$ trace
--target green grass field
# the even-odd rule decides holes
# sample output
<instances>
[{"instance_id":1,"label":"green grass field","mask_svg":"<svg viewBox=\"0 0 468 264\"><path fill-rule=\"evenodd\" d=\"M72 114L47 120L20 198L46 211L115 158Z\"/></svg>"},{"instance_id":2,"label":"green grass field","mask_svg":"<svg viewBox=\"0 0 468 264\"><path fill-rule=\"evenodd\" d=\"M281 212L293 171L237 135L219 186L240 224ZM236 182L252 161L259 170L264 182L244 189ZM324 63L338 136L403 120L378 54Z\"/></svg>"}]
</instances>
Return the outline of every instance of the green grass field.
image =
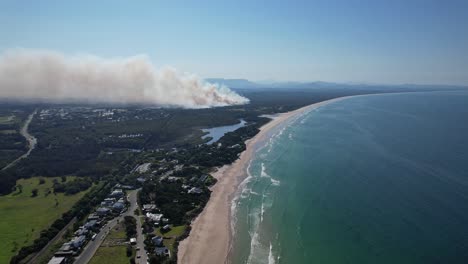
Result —
<instances>
[{"instance_id":1,"label":"green grass field","mask_svg":"<svg viewBox=\"0 0 468 264\"><path fill-rule=\"evenodd\" d=\"M167 237L173 237L169 239L164 239L163 244L171 251L171 255L174 251L174 246L176 238L180 236L184 233L186 226L184 225L180 226L172 226L170 231L163 234L160 232L160 228L159 228L155 230L155 234L160 236Z\"/></svg>"},{"instance_id":2,"label":"green grass field","mask_svg":"<svg viewBox=\"0 0 468 264\"><path fill-rule=\"evenodd\" d=\"M8 263L11 257L16 254L21 247L31 244L35 239L39 237L41 231L49 227L56 219L60 218L62 214L70 209L86 192L82 192L74 195L68 196L61 194L54 195L53 193L46 195L47 191L52 189L52 182L54 178L48 178L44 177L46 183L39 185L39 177L27 179L21 179L17 181L17 185L22 185L23 189L21 193L17 192L4 196L0 196L0 216L1 214L0 227L1 240L0 247L0 263ZM30 197L34 188L38 189L38 193L37 197ZM66 179L71 180L71 176Z\"/></svg>"},{"instance_id":3,"label":"green grass field","mask_svg":"<svg viewBox=\"0 0 468 264\"><path fill-rule=\"evenodd\" d=\"M89 263L90 264L129 264L129 259L126 254L126 246L124 245L108 246L108 244L112 244L112 242L122 241L126 241L125 226L121 223L114 227L108 235L103 243L98 249L93 257Z\"/></svg>"},{"instance_id":4,"label":"green grass field","mask_svg":"<svg viewBox=\"0 0 468 264\"><path fill-rule=\"evenodd\" d=\"M100 247L89 263L90 264L127 264L129 263L129 259L126 255L126 247L124 246L115 246L111 247Z\"/></svg>"},{"instance_id":5,"label":"green grass field","mask_svg":"<svg viewBox=\"0 0 468 264\"><path fill-rule=\"evenodd\" d=\"M126 240L125 226L124 226L122 222L121 222L115 226L108 235L107 234L106 240Z\"/></svg>"},{"instance_id":6,"label":"green grass field","mask_svg":"<svg viewBox=\"0 0 468 264\"><path fill-rule=\"evenodd\" d=\"M9 134L14 134L18 132L15 130L9 129L7 130L0 130L0 134L4 134L8 135Z\"/></svg>"},{"instance_id":7,"label":"green grass field","mask_svg":"<svg viewBox=\"0 0 468 264\"><path fill-rule=\"evenodd\" d=\"M15 118L15 116L13 115L10 115L6 116L0 116L0 124L10 124L14 122Z\"/></svg>"}]
</instances>

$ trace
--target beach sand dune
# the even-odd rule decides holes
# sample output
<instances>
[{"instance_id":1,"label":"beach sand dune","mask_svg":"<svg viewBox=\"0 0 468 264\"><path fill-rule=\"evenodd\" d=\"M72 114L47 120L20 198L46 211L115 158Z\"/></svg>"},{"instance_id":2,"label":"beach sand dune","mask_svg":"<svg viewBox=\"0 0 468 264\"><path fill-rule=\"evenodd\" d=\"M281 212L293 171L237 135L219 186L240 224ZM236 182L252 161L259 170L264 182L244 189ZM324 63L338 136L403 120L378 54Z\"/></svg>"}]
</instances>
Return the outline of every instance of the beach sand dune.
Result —
<instances>
[{"instance_id":1,"label":"beach sand dune","mask_svg":"<svg viewBox=\"0 0 468 264\"><path fill-rule=\"evenodd\" d=\"M178 255L178 259L179 263L190 264L212 264L229 263L228 256L231 240L231 204L238 191L238 187L247 176L246 169L252 157L258 148L272 134L271 132L284 125L295 117L329 103L346 98L347 97L340 97L306 106L293 111L280 114L261 128L259 133L251 139L246 142L246 150L241 154L239 159L232 164L218 169L213 175L218 181L212 188L212 193L210 199L202 212L192 223L192 229L190 235L179 244Z\"/></svg>"}]
</instances>

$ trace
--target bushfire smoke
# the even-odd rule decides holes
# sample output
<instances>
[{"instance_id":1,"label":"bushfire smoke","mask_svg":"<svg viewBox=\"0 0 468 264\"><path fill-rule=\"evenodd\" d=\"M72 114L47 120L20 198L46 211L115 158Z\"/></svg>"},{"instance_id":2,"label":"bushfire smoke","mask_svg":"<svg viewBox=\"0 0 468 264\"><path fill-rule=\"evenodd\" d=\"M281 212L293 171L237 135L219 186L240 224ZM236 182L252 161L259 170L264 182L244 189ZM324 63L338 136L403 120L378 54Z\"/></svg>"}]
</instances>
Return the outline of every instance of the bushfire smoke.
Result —
<instances>
[{"instance_id":1,"label":"bushfire smoke","mask_svg":"<svg viewBox=\"0 0 468 264\"><path fill-rule=\"evenodd\" d=\"M175 106L187 108L199 108L243 104L248 103L248 99L239 95L228 88L217 84L206 83L195 75L181 73L172 68L157 69L146 56L136 56L127 58L111 59L105 59L94 56L87 55L67 56L58 52L29 50L10 50L0 55L0 98L25 99L35 99L60 102L69 100L93 102L122 103L137 103L167 106Z\"/></svg>"}]
</instances>

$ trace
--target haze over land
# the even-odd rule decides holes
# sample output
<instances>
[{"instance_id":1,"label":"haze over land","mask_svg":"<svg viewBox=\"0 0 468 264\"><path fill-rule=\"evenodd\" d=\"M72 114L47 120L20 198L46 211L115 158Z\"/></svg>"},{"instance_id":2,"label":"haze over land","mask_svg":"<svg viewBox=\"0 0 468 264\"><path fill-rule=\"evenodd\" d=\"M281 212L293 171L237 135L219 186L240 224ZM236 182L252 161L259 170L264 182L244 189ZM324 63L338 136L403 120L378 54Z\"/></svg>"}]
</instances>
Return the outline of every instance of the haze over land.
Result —
<instances>
[{"instance_id":1,"label":"haze over land","mask_svg":"<svg viewBox=\"0 0 468 264\"><path fill-rule=\"evenodd\" d=\"M84 55L68 56L58 52L34 50L9 50L0 56L0 98L27 99L38 99L50 101L65 101L69 100L80 101L117 103L139 103L190 108L200 108L241 104L248 103L248 99L237 94L226 87L208 83L194 75L180 72L172 68L156 69L149 59L143 55L124 58L106 59L90 55Z\"/></svg>"}]
</instances>

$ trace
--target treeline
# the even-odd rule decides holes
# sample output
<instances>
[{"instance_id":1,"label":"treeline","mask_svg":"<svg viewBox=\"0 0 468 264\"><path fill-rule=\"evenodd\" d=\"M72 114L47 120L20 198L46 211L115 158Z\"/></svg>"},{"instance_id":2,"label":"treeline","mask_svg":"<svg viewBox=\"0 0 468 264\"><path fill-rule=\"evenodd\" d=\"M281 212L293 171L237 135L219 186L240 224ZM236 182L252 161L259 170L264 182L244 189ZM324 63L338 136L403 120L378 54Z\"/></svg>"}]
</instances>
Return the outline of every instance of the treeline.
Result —
<instances>
[{"instance_id":1,"label":"treeline","mask_svg":"<svg viewBox=\"0 0 468 264\"><path fill-rule=\"evenodd\" d=\"M127 240L130 240L130 238L134 238L137 234L137 226L136 219L132 216L125 216L124 219L124 223L126 234Z\"/></svg>"},{"instance_id":2,"label":"treeline","mask_svg":"<svg viewBox=\"0 0 468 264\"><path fill-rule=\"evenodd\" d=\"M86 190L91 187L93 182L90 178L78 178L76 179L71 181L59 183L58 180L54 179L53 188L54 192L57 193L64 193L67 195L72 195L82 191Z\"/></svg>"},{"instance_id":3,"label":"treeline","mask_svg":"<svg viewBox=\"0 0 468 264\"><path fill-rule=\"evenodd\" d=\"M2 133L4 134L0 134L0 149L3 150L17 150L26 151L27 149L27 143L24 137L19 133Z\"/></svg>"},{"instance_id":4,"label":"treeline","mask_svg":"<svg viewBox=\"0 0 468 264\"><path fill-rule=\"evenodd\" d=\"M17 255L13 256L10 261L10 264L15 264L19 263L30 255L41 250L52 239L75 217L78 219L82 219L88 215L93 209L97 205L107 196L115 182L108 182L107 184L99 185L91 190L73 206L70 210L63 214L61 218L56 220L48 229L42 231L39 238L35 239L32 245L26 246L21 248Z\"/></svg>"}]
</instances>

